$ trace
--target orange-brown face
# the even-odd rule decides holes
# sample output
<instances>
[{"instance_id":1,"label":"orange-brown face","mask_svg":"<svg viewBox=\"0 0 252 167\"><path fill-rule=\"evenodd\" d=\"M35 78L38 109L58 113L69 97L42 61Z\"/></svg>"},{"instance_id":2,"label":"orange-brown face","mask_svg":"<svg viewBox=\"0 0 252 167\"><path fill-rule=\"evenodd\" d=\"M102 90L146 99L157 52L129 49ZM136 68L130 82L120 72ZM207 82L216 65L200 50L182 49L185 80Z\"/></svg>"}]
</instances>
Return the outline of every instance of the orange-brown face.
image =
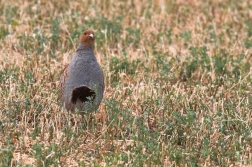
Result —
<instances>
[{"instance_id":1,"label":"orange-brown face","mask_svg":"<svg viewBox=\"0 0 252 167\"><path fill-rule=\"evenodd\" d=\"M80 38L82 44L86 46L87 47L92 47L93 49L94 43L94 38L95 40L94 31L92 30L87 30L83 32Z\"/></svg>"}]
</instances>

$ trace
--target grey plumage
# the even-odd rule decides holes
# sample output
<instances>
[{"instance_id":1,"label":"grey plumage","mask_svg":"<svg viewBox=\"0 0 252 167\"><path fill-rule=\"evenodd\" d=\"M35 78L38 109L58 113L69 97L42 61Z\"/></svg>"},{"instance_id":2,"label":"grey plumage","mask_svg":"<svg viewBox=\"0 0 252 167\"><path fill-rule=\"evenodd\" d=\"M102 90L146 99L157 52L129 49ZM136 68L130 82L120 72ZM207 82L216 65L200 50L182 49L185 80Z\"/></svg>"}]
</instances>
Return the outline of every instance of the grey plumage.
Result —
<instances>
[{"instance_id":1,"label":"grey plumage","mask_svg":"<svg viewBox=\"0 0 252 167\"><path fill-rule=\"evenodd\" d=\"M94 54L93 47L87 47L81 42L71 60L70 64L66 68L61 78L61 99L63 106L69 111L75 111L76 108L81 111L91 112L97 109L103 97L104 87L104 82L103 73L98 63Z\"/></svg>"}]
</instances>

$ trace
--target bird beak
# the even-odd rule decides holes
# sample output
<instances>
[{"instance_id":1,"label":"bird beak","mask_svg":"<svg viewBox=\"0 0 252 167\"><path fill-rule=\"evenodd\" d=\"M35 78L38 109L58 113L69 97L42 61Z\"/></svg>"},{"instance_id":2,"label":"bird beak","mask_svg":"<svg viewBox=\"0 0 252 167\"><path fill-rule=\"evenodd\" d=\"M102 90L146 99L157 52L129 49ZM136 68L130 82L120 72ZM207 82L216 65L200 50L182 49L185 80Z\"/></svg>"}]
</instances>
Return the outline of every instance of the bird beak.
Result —
<instances>
[{"instance_id":1,"label":"bird beak","mask_svg":"<svg viewBox=\"0 0 252 167\"><path fill-rule=\"evenodd\" d=\"M89 36L89 37L94 38L94 35L91 33Z\"/></svg>"}]
</instances>

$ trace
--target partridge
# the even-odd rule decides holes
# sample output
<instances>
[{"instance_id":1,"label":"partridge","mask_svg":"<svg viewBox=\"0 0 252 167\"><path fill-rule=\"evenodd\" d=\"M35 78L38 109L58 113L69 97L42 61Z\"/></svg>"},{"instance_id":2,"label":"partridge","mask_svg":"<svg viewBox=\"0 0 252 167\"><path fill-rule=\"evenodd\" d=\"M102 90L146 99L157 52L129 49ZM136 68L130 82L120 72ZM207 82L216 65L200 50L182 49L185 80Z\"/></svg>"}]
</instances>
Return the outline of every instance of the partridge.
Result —
<instances>
[{"instance_id":1,"label":"partridge","mask_svg":"<svg viewBox=\"0 0 252 167\"><path fill-rule=\"evenodd\" d=\"M104 82L103 73L100 67L94 54L94 42L95 38L93 30L86 30L81 34L80 39L80 43L69 64L64 69L61 77L60 84L60 92L61 100L63 107L68 111L74 112L77 108L79 111L92 112L98 108L103 97L104 89Z\"/></svg>"}]
</instances>

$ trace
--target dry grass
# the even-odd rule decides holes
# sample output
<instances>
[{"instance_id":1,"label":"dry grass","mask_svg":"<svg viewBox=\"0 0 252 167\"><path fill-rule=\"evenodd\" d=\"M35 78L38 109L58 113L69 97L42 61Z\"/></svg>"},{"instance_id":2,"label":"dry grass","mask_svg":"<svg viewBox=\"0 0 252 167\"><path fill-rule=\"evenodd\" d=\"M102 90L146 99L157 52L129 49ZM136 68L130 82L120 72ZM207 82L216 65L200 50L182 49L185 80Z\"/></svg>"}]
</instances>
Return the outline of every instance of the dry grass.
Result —
<instances>
[{"instance_id":1,"label":"dry grass","mask_svg":"<svg viewBox=\"0 0 252 167\"><path fill-rule=\"evenodd\" d=\"M120 1L116 2L96 0L84 2L58 1L10 1L0 1L0 99L0 166L156 166L241 166L251 164L252 158L252 71L252 1L248 0L239 1L215 0L200 1L168 0ZM89 27L96 31L96 56L104 71L106 83L105 97L98 112L85 116L85 122L81 122L78 114L72 115L62 110L58 98L59 77L64 66L69 62L78 44L80 33ZM74 124L71 119L77 120Z\"/></svg>"}]
</instances>

